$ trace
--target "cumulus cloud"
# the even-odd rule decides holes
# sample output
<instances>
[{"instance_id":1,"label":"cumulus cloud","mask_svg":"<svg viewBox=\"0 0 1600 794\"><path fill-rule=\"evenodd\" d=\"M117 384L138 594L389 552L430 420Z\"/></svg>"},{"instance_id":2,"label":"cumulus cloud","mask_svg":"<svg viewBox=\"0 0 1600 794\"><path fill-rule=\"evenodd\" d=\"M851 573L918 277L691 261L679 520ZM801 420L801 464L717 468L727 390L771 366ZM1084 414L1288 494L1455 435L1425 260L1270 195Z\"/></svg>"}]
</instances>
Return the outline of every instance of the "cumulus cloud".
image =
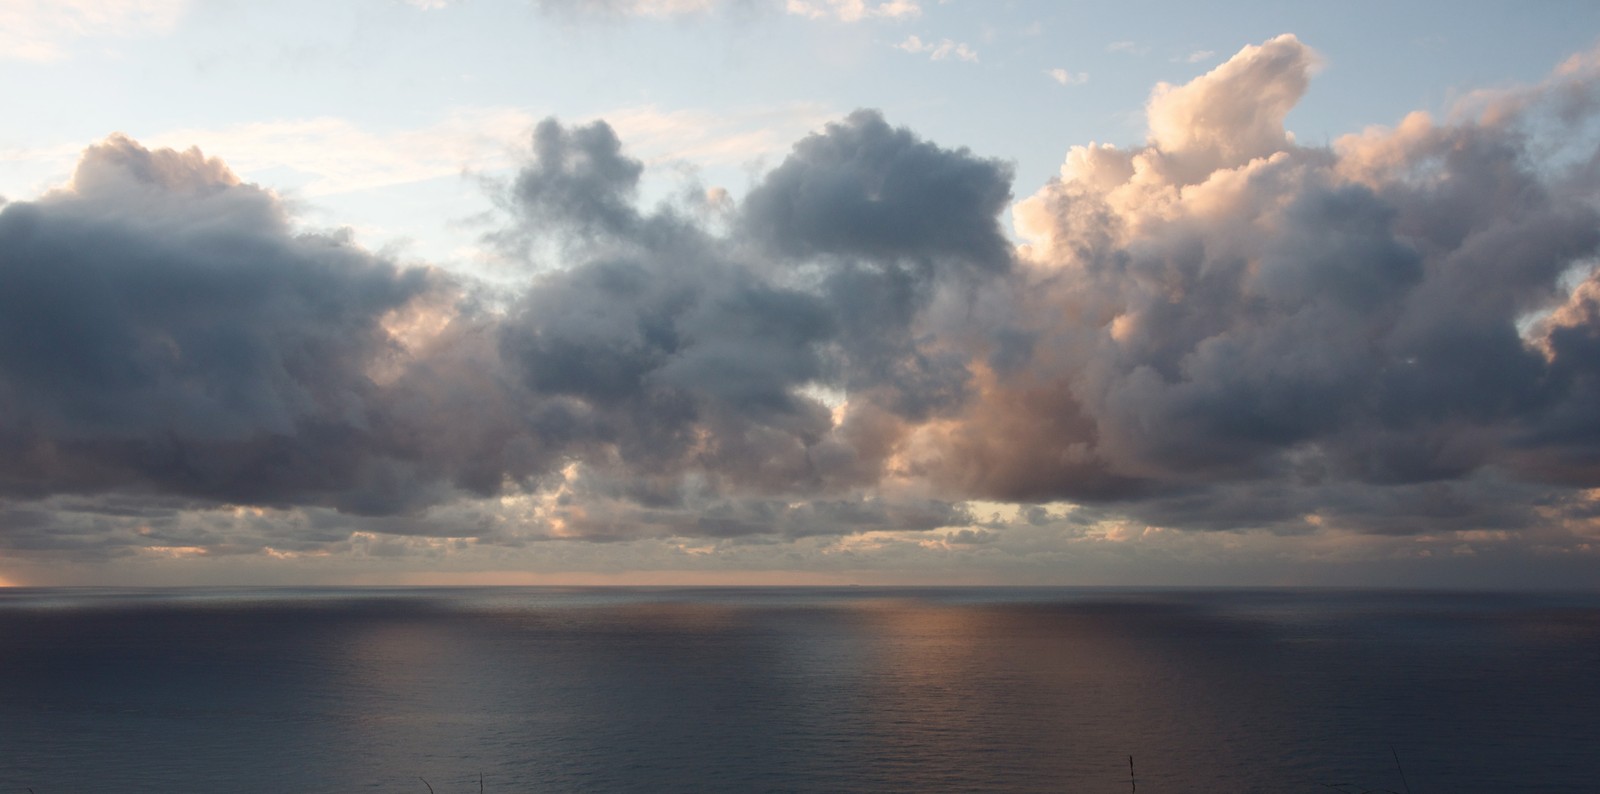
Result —
<instances>
[{"instance_id":1,"label":"cumulus cloud","mask_svg":"<svg viewBox=\"0 0 1600 794\"><path fill-rule=\"evenodd\" d=\"M1150 142L1134 150L1092 145L1071 150L1059 179L1016 207L1032 273L1050 292L1035 291L1037 312L1057 327L1029 369L1030 379L1052 374L1059 385L1049 411L1032 410L1021 427L1062 429L1026 437L1014 431L987 447L1020 456L1069 449L1098 471L1193 494L1179 523L1202 523L1208 494L1225 501L1223 483L1266 482L1290 497L1272 520L1284 520L1361 495L1392 493L1416 483L1448 483L1472 476L1545 480L1561 454L1553 438L1533 430L1557 419L1584 377L1562 374L1591 366L1592 355L1578 352L1584 288L1563 298L1562 274L1591 271L1600 229L1585 175L1540 168L1533 110L1440 123L1418 114L1396 128L1348 136L1329 148L1300 147L1282 124L1319 64L1315 53L1290 35L1244 50L1186 86L1158 86L1149 103ZM1093 496L1062 460L1059 476L1033 496ZM1015 497L1052 479L998 476L989 485ZM1525 317L1563 305L1567 305L1525 334ZM989 399L1019 399L1017 385L995 384ZM1007 430L997 423L961 436L988 440ZM1083 421L1061 426L1062 415L1082 415Z\"/></svg>"},{"instance_id":2,"label":"cumulus cloud","mask_svg":"<svg viewBox=\"0 0 1600 794\"><path fill-rule=\"evenodd\" d=\"M535 134L536 156L510 187L509 203L523 235L561 236L575 265L538 278L500 325L500 353L551 415L545 423L588 463L624 479L642 477L678 493L685 476L709 488L784 493L829 492L874 482L888 452L874 427L920 418L956 402L967 378L963 362L918 332L939 293L1006 273L1012 257L995 219L1009 197L1009 171L1002 165L929 144L865 111L802 141L745 199L729 236L711 235L678 209L643 212L631 201L640 170L605 124L568 128L549 120ZM852 394L848 406L828 407L809 390L822 385Z\"/></svg>"},{"instance_id":3,"label":"cumulus cloud","mask_svg":"<svg viewBox=\"0 0 1600 794\"><path fill-rule=\"evenodd\" d=\"M1577 58L1540 85L1473 95L1446 119L1419 114L1318 147L1302 146L1283 125L1321 63L1314 50L1289 35L1248 47L1186 85L1158 85L1147 102L1148 138L1138 146L1073 146L1057 178L1012 207L1021 247L998 224L1013 199L1011 167L858 111L803 138L740 198L706 185L652 207L638 196L646 164L608 122L537 124L515 173L496 188L503 227L492 239L528 267L521 286L492 288L424 267L398 265L334 235L297 231L279 199L196 151L150 150L118 136L88 150L70 187L0 209L0 534L11 549L197 549L302 555L349 547L352 531L481 547L645 539L684 555L732 544L853 536L816 545L839 554L1018 554L1056 561L1062 544L1165 543L1182 530L1242 530L1392 552L1398 547L1348 538L1408 538L1432 550L1529 538L1541 548L1591 548L1600 480L1600 210L1595 207L1596 68ZM980 500L1029 505L985 520Z\"/></svg>"},{"instance_id":4,"label":"cumulus cloud","mask_svg":"<svg viewBox=\"0 0 1600 794\"><path fill-rule=\"evenodd\" d=\"M1313 52L1287 34L1258 47L1251 46L1211 72L1183 86L1159 83L1148 102L1147 111L1152 146L1163 154L1163 162L1186 170L1178 178L1191 182L1289 148L1293 138L1282 126L1286 115L1304 94L1317 59Z\"/></svg>"},{"instance_id":5,"label":"cumulus cloud","mask_svg":"<svg viewBox=\"0 0 1600 794\"><path fill-rule=\"evenodd\" d=\"M350 515L411 517L465 499L532 493L581 493L583 519L564 506L543 522L572 536L611 537L655 523L689 533L848 531L860 522L827 523L828 512L786 506L795 496L868 506L890 526L911 513L874 491L900 428L959 403L968 370L925 328L940 293L971 289L1010 270L1011 253L997 220L1009 198L1009 168L961 150L942 149L863 111L808 138L755 188L721 235L702 227L695 207L640 208L635 192L643 170L608 124L540 123L531 136L528 161L503 188L508 227L499 241L557 246L564 262L508 298L428 268L397 266L335 235L296 232L280 200L197 151L150 150L119 136L87 150L70 187L0 210L0 391L3 494L16 500L94 494L279 508L333 508ZM822 403L819 387L853 395L846 406ZM936 512L916 515L960 515L945 501Z\"/></svg>"},{"instance_id":6,"label":"cumulus cloud","mask_svg":"<svg viewBox=\"0 0 1600 794\"><path fill-rule=\"evenodd\" d=\"M12 202L0 210L0 402L1 492L12 495L133 489L245 502L311 502L360 509L370 500L401 499L397 474L385 461L374 373L401 350L385 323L443 295L444 280L430 269L396 267L352 246L337 235L294 234L281 204L268 192L239 182L225 165L196 151L148 150L125 138L114 137L86 151L70 186L33 202Z\"/></svg>"}]
</instances>

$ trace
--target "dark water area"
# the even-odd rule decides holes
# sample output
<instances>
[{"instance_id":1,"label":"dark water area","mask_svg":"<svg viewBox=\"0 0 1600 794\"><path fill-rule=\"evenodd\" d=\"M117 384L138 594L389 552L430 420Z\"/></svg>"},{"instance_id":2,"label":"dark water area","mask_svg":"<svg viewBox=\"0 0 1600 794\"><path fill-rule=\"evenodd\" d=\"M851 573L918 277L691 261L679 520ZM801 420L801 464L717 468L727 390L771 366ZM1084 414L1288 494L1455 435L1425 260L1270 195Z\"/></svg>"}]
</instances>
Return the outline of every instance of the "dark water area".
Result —
<instances>
[{"instance_id":1,"label":"dark water area","mask_svg":"<svg viewBox=\"0 0 1600 794\"><path fill-rule=\"evenodd\" d=\"M0 590L0 792L412 792L477 792L481 772L485 792L840 791L1128 792L1131 754L1140 794L1171 792L1600 792L1600 596L1581 594L1469 594L1271 590L945 589L514 589Z\"/></svg>"}]
</instances>

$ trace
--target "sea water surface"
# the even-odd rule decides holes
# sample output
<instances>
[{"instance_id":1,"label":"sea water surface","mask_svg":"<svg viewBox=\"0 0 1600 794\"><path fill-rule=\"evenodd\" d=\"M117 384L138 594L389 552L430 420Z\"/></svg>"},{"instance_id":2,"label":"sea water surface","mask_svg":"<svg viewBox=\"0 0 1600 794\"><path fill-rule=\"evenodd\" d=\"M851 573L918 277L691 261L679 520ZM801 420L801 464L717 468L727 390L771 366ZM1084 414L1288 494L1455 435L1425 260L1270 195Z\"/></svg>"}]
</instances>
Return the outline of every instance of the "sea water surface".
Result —
<instances>
[{"instance_id":1,"label":"sea water surface","mask_svg":"<svg viewBox=\"0 0 1600 794\"><path fill-rule=\"evenodd\" d=\"M1590 594L1473 594L1281 590L947 589L491 589L0 590L0 792L427 792L496 792L1129 792L1142 792L1600 792L1600 597Z\"/></svg>"}]
</instances>

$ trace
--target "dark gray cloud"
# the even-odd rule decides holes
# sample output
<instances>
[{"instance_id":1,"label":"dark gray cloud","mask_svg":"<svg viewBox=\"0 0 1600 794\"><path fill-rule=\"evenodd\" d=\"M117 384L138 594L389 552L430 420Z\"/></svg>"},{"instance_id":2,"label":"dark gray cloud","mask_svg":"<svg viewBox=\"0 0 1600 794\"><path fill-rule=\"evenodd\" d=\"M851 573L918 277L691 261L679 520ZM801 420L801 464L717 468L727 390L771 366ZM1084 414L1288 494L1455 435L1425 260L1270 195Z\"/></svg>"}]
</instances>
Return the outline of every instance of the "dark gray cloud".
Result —
<instances>
[{"instance_id":1,"label":"dark gray cloud","mask_svg":"<svg viewBox=\"0 0 1600 794\"><path fill-rule=\"evenodd\" d=\"M1568 301L1546 319L1540 341L1549 361L1542 379L1544 400L1539 411L1531 412L1518 423L1509 438L1510 457L1518 467L1539 478L1582 487L1593 487L1600 482L1600 412L1594 407L1600 404L1600 273L1592 273L1573 292Z\"/></svg>"},{"instance_id":2,"label":"dark gray cloud","mask_svg":"<svg viewBox=\"0 0 1600 794\"><path fill-rule=\"evenodd\" d=\"M756 191L763 196L827 181L865 186L889 179L883 218L942 218L938 247L920 243L895 256L905 230L875 242L860 228L839 239L819 220L785 238L796 250L775 251L756 234L712 234L689 211L638 208L636 193L642 168L604 123L568 128L551 119L534 130L529 162L503 189L510 222L499 241L560 252L564 265L534 277L506 309L475 298L470 284L426 268L396 266L333 235L296 234L280 201L197 152L151 151L118 137L87 151L71 186L34 202L12 203L0 215L0 441L7 453L0 486L11 498L40 499L71 493L282 507L332 507L349 515L404 516L463 498L550 487L574 461L609 486L586 497L680 513L692 492L705 516L666 522L688 534L835 532L772 499L832 494L833 504L877 502L869 492L905 423L961 402L965 360L931 342L923 320L941 289L977 281L961 270L1004 272L1010 259L997 225L1010 176L1000 165L934 146L862 112L810 139ZM839 424L818 389L860 391ZM398 517L381 523L389 533L448 532L433 522ZM757 207L742 212L743 224L785 223ZM612 521L608 533L627 533L630 522ZM38 525L24 509L13 526Z\"/></svg>"},{"instance_id":3,"label":"dark gray cloud","mask_svg":"<svg viewBox=\"0 0 1600 794\"><path fill-rule=\"evenodd\" d=\"M386 316L441 288L441 278L426 269L396 267L329 235L293 235L279 201L256 187L240 184L223 165L196 152L149 151L124 138L113 138L86 151L70 189L0 209L0 461L0 491L15 495L140 488L240 502L323 502L360 507L364 490L385 488L375 450L374 386L367 371L398 351L381 325Z\"/></svg>"},{"instance_id":4,"label":"dark gray cloud","mask_svg":"<svg viewBox=\"0 0 1600 794\"><path fill-rule=\"evenodd\" d=\"M996 219L1009 192L1007 169L961 150L944 150L887 124L876 113L860 112L797 144L794 153L754 189L732 234L715 235L670 206L642 213L631 200L641 166L621 154L614 133L602 122L570 130L548 120L534 134L534 156L505 194L519 238L558 241L574 264L536 278L500 327L500 350L527 392L565 415L557 442L579 460L660 475L692 474L768 493L817 493L877 479L872 470L891 448L857 443L860 421L837 426L814 390L827 387L849 393L853 411L878 410L917 420L961 402L968 375L965 359L928 338L925 318L938 293L979 282L969 273L1004 274L1011 259ZM882 222L839 231L825 217L837 199L874 204ZM940 227L934 241L915 229L897 228L897 218Z\"/></svg>"},{"instance_id":5,"label":"dark gray cloud","mask_svg":"<svg viewBox=\"0 0 1600 794\"><path fill-rule=\"evenodd\" d=\"M530 219L558 225L585 234L625 234L632 232L641 219L634 202L643 164L623 155L620 141L609 125L598 123L568 130L551 118L539 123L532 136L532 161L521 170L512 188L513 203Z\"/></svg>"},{"instance_id":6,"label":"dark gray cloud","mask_svg":"<svg viewBox=\"0 0 1600 794\"><path fill-rule=\"evenodd\" d=\"M1011 200L1011 168L999 161L976 158L964 149L949 151L917 138L909 129L891 127L877 112L862 110L797 143L789 157L762 180L743 202L744 232L782 256L802 258L823 255L860 258L886 263L911 262L924 266L997 273L1009 269L1012 260L1011 245L995 221Z\"/></svg>"}]
</instances>

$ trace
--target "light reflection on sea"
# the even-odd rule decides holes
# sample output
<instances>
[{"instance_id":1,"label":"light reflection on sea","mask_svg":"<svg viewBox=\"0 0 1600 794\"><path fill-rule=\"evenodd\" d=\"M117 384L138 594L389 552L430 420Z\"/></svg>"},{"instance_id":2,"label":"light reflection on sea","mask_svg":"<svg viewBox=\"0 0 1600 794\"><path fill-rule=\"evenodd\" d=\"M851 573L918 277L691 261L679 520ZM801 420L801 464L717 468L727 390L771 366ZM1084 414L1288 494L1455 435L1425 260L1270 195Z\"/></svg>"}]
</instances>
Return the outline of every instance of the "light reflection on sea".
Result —
<instances>
[{"instance_id":1,"label":"light reflection on sea","mask_svg":"<svg viewBox=\"0 0 1600 794\"><path fill-rule=\"evenodd\" d=\"M488 791L1127 791L1130 754L1143 792L1402 789L1390 749L1399 754L1416 792L1587 791L1600 781L1600 676L1600 598L1593 596L1250 590L808 588L628 589L542 588L388 589L10 590L0 592L0 791L426 792L476 791L479 772Z\"/></svg>"}]
</instances>

